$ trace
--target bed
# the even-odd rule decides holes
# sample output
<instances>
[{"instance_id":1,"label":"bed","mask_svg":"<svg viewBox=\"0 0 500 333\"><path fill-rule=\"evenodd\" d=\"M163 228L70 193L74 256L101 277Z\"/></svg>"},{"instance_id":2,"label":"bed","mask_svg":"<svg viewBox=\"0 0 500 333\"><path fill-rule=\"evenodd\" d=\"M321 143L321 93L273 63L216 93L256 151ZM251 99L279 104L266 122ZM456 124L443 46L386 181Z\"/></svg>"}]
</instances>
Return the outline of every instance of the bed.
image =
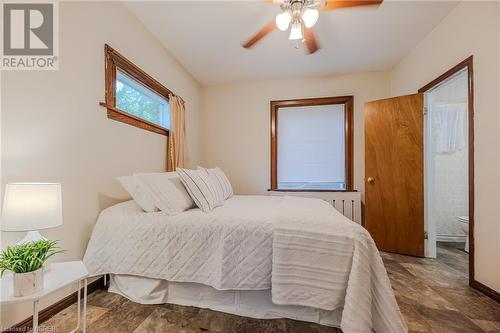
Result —
<instances>
[{"instance_id":1,"label":"bed","mask_svg":"<svg viewBox=\"0 0 500 333\"><path fill-rule=\"evenodd\" d=\"M111 274L110 290L139 303L170 303L200 307L258 318L289 318L339 327L345 332L406 332L407 328L401 315L382 261L373 241L364 228L346 218L324 201L310 198L265 196L233 196L223 205L206 214L196 207L172 217L162 212L145 213L133 200L107 208L101 213L93 231L84 259L91 275Z\"/></svg>"}]
</instances>

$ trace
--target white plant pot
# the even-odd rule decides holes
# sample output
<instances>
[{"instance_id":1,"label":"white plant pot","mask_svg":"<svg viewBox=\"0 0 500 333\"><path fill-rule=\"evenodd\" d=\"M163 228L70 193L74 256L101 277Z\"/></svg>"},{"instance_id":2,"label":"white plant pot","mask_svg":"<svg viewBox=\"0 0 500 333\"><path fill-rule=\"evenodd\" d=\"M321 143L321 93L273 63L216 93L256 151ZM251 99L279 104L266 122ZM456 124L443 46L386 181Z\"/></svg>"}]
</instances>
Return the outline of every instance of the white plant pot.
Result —
<instances>
[{"instance_id":1,"label":"white plant pot","mask_svg":"<svg viewBox=\"0 0 500 333\"><path fill-rule=\"evenodd\" d=\"M24 273L13 273L13 286L14 296L18 297L30 295L37 292L42 290L44 285L44 271L43 267L35 271Z\"/></svg>"}]
</instances>

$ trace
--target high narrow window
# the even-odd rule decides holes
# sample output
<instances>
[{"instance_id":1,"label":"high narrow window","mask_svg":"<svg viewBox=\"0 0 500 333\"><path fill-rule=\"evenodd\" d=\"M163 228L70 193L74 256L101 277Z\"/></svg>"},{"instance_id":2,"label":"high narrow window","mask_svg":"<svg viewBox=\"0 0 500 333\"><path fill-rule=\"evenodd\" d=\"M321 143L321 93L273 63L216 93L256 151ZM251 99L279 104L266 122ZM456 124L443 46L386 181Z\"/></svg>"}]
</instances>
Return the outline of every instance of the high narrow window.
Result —
<instances>
[{"instance_id":1,"label":"high narrow window","mask_svg":"<svg viewBox=\"0 0 500 333\"><path fill-rule=\"evenodd\" d=\"M349 97L342 97L272 102L271 145L272 151L271 162L271 190L352 190L352 106L353 98Z\"/></svg>"},{"instance_id":2,"label":"high narrow window","mask_svg":"<svg viewBox=\"0 0 500 333\"><path fill-rule=\"evenodd\" d=\"M171 92L157 81L109 46L105 45L106 68L105 72L106 96L106 103L100 103L108 109L108 118L123 122L137 127L164 135L168 135L168 131L170 126L169 101L169 96Z\"/></svg>"},{"instance_id":3,"label":"high narrow window","mask_svg":"<svg viewBox=\"0 0 500 333\"><path fill-rule=\"evenodd\" d=\"M169 129L169 104L167 99L159 95L153 91L147 88L132 78L118 70L116 80L116 108L142 119L163 127Z\"/></svg>"}]
</instances>

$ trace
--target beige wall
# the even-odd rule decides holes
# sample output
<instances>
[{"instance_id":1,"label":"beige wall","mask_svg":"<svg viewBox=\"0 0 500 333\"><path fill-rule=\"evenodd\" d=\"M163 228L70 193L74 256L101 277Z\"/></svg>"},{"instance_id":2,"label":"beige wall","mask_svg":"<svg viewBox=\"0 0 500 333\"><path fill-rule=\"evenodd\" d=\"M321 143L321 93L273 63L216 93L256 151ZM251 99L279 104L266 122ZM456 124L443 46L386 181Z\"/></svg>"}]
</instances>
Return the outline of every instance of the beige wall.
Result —
<instances>
[{"instance_id":1,"label":"beige wall","mask_svg":"<svg viewBox=\"0 0 500 333\"><path fill-rule=\"evenodd\" d=\"M474 55L475 158L475 244L476 280L500 292L500 213L498 209L500 202L499 190L500 182L500 134L499 102L500 90L499 82L500 72L499 64L500 54L499 30L500 4L496 2L463 2L456 7L424 40L395 67L391 73L391 95L398 95L412 93L422 86L469 56Z\"/></svg>"},{"instance_id":2,"label":"beige wall","mask_svg":"<svg viewBox=\"0 0 500 333\"><path fill-rule=\"evenodd\" d=\"M354 187L363 191L364 157L364 143L363 104L367 101L389 97L389 75L385 71L332 77L318 78L308 78L203 87L202 90L200 120L200 164L207 166L218 165L223 168L234 185L236 193L249 194L265 194L270 184L270 101L275 100L335 96L354 95L354 149L355 153L354 166Z\"/></svg>"},{"instance_id":3,"label":"beige wall","mask_svg":"<svg viewBox=\"0 0 500 333\"><path fill-rule=\"evenodd\" d=\"M60 70L53 71L2 72L2 189L7 182L26 181L53 181L62 183L63 194L64 226L43 232L48 238L60 240L60 245L68 252L57 256L56 261L81 259L99 211L113 203L125 199L127 195L113 177L129 174L135 171L155 171L164 170L166 137L107 119L105 110L97 104L104 99L104 70L103 49L104 43L108 43L187 101L187 130L189 137L191 159L196 165L197 157L197 124L199 85L162 47L133 15L120 2L99 2L75 3L62 2L60 6ZM30 305L2 307L1 327L7 327L27 317L30 313ZM22 233L2 233L3 247L22 238ZM60 293L43 302L43 306L62 297Z\"/></svg>"}]
</instances>

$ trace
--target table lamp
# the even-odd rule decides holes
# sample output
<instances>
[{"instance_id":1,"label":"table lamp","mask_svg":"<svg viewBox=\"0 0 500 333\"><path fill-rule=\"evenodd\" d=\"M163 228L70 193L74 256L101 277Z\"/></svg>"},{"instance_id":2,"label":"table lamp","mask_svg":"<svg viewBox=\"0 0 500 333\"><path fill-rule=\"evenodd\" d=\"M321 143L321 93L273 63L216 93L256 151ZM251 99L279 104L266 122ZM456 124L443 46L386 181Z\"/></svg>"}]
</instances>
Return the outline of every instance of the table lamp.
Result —
<instances>
[{"instance_id":1,"label":"table lamp","mask_svg":"<svg viewBox=\"0 0 500 333\"><path fill-rule=\"evenodd\" d=\"M27 231L27 234L18 244L45 239L38 231L38 230L60 226L63 222L62 213L61 184L57 183L10 183L6 185L2 214L1 230L13 232Z\"/></svg>"}]
</instances>

